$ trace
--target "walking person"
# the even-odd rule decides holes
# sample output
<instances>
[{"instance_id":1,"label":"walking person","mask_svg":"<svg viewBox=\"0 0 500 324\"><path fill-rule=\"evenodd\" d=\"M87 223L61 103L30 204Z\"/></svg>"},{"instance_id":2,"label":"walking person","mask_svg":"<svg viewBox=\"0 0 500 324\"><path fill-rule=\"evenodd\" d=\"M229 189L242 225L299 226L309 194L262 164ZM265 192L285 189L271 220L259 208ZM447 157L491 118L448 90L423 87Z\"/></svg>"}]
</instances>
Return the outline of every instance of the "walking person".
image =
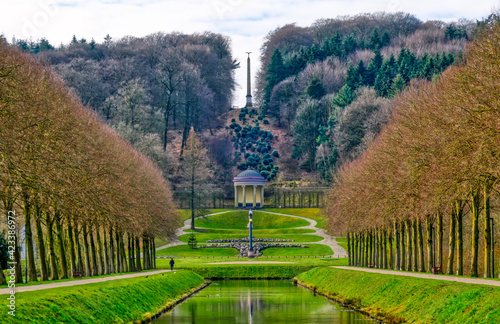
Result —
<instances>
[{"instance_id":1,"label":"walking person","mask_svg":"<svg viewBox=\"0 0 500 324\"><path fill-rule=\"evenodd\" d=\"M173 271L173 268L175 263L172 257L169 263L171 267L171 271Z\"/></svg>"}]
</instances>

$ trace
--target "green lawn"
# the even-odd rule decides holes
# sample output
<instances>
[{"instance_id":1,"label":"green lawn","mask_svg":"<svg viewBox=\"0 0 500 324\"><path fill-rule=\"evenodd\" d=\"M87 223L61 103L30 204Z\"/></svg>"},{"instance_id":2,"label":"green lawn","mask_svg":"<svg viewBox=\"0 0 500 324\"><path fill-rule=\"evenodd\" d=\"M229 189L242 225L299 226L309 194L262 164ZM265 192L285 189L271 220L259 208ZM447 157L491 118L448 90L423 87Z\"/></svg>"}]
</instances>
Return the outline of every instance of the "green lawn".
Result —
<instances>
[{"instance_id":1,"label":"green lawn","mask_svg":"<svg viewBox=\"0 0 500 324\"><path fill-rule=\"evenodd\" d=\"M194 224L199 227L206 228L231 229L236 229L245 230L248 224L248 211L236 211L229 213L221 214L199 219ZM309 222L301 219L284 216L268 214L256 211L253 214L254 229L276 229L300 227L309 225Z\"/></svg>"},{"instance_id":2,"label":"green lawn","mask_svg":"<svg viewBox=\"0 0 500 324\"><path fill-rule=\"evenodd\" d=\"M308 244L309 248L269 248L262 251L264 256L313 256L332 255L333 253L332 249L328 246L320 244Z\"/></svg>"},{"instance_id":3,"label":"green lawn","mask_svg":"<svg viewBox=\"0 0 500 324\"><path fill-rule=\"evenodd\" d=\"M202 210L196 211L195 216L195 217L202 216L208 214L216 213L221 212L232 210L233 209L209 209L207 210ZM191 210L189 209L178 209L177 211L179 214L183 222L186 220L191 218Z\"/></svg>"},{"instance_id":4,"label":"green lawn","mask_svg":"<svg viewBox=\"0 0 500 324\"><path fill-rule=\"evenodd\" d=\"M234 256L239 254L239 251L233 248L200 248L192 249L187 245L178 245L157 251L157 256L163 256L186 257L199 257L230 256Z\"/></svg>"},{"instance_id":5,"label":"green lawn","mask_svg":"<svg viewBox=\"0 0 500 324\"><path fill-rule=\"evenodd\" d=\"M320 242L323 238L316 235L301 235L279 234L272 234L258 233L252 236L256 238L263 238L286 239L291 239L295 242ZM196 233L195 236L198 242L199 243L203 243L208 240L223 239L237 239L241 238L248 237L248 232L239 234L219 233ZM187 243L189 238L190 234L185 234L179 237L180 241Z\"/></svg>"},{"instance_id":6,"label":"green lawn","mask_svg":"<svg viewBox=\"0 0 500 324\"><path fill-rule=\"evenodd\" d=\"M347 251L348 249L347 242L347 238L336 238L337 243Z\"/></svg>"},{"instance_id":7,"label":"green lawn","mask_svg":"<svg viewBox=\"0 0 500 324\"><path fill-rule=\"evenodd\" d=\"M328 217L323 214L323 209L317 208L267 208L262 211L267 211L285 214L305 217L310 218L318 222L317 223L316 227L326 229L328 222Z\"/></svg>"},{"instance_id":8,"label":"green lawn","mask_svg":"<svg viewBox=\"0 0 500 324\"><path fill-rule=\"evenodd\" d=\"M287 228L285 229L277 229L253 230L253 235L258 235L262 234L262 235L285 234L303 234L312 233L316 232L312 229L296 228ZM214 228L208 229L202 228L198 228L195 230L187 229L183 232L190 233L194 232L197 233L211 233L230 234L234 234L246 236L249 232L248 230L226 229L220 229Z\"/></svg>"}]
</instances>

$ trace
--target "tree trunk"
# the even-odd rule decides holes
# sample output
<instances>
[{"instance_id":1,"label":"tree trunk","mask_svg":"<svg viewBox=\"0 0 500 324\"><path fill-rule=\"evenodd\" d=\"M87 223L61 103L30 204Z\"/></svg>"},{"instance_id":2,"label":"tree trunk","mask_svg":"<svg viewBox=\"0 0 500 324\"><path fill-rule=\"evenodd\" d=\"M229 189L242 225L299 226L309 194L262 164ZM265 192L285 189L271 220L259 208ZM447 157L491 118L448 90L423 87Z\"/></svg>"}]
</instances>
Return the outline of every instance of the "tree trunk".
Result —
<instances>
[{"instance_id":1,"label":"tree trunk","mask_svg":"<svg viewBox=\"0 0 500 324\"><path fill-rule=\"evenodd\" d=\"M116 272L118 273L122 273L123 271L120 254L120 243L118 229L116 229L115 232L115 242L116 248L115 246L116 254Z\"/></svg>"},{"instance_id":2,"label":"tree trunk","mask_svg":"<svg viewBox=\"0 0 500 324\"><path fill-rule=\"evenodd\" d=\"M100 230L100 226L96 226L96 238L98 246L98 266L99 264L98 271L99 275L101 275L105 274L105 268L103 256L104 251L103 250L103 244L101 239Z\"/></svg>"},{"instance_id":3,"label":"tree trunk","mask_svg":"<svg viewBox=\"0 0 500 324\"><path fill-rule=\"evenodd\" d=\"M401 249L401 269L399 270L405 271L406 269L406 257L405 238L405 225L404 221L401 221L400 226L400 239L401 245L400 243Z\"/></svg>"},{"instance_id":4,"label":"tree trunk","mask_svg":"<svg viewBox=\"0 0 500 324\"><path fill-rule=\"evenodd\" d=\"M1 264L1 261L0 264L0 285L5 285L7 283L6 280Z\"/></svg>"},{"instance_id":5,"label":"tree trunk","mask_svg":"<svg viewBox=\"0 0 500 324\"><path fill-rule=\"evenodd\" d=\"M120 238L121 254L122 260L121 265L122 263L122 268L123 272L128 272L128 266L126 254L125 249L124 241L123 236L124 236L123 233L120 233Z\"/></svg>"},{"instance_id":6,"label":"tree trunk","mask_svg":"<svg viewBox=\"0 0 500 324\"><path fill-rule=\"evenodd\" d=\"M83 222L83 239L85 258L85 272L86 276L92 276L90 256L90 250L88 240L88 235L87 226L85 222Z\"/></svg>"},{"instance_id":7,"label":"tree trunk","mask_svg":"<svg viewBox=\"0 0 500 324\"><path fill-rule=\"evenodd\" d=\"M350 233L348 230L347 235L347 245L348 261L348 265L351 266L352 264L351 262L352 258L351 254L350 237Z\"/></svg>"},{"instance_id":8,"label":"tree trunk","mask_svg":"<svg viewBox=\"0 0 500 324\"><path fill-rule=\"evenodd\" d=\"M68 277L68 272L67 261L65 251L65 243L63 237L63 230L61 225L62 219L61 221L61 216L59 211L55 211L55 219L57 234L59 245L59 254L60 262L61 274L60 279L67 279Z\"/></svg>"},{"instance_id":9,"label":"tree trunk","mask_svg":"<svg viewBox=\"0 0 500 324\"><path fill-rule=\"evenodd\" d=\"M394 239L396 243L396 254L395 265L394 270L401 270L400 262L401 258L400 240L400 236L398 223L396 220L394 223Z\"/></svg>"},{"instance_id":10,"label":"tree trunk","mask_svg":"<svg viewBox=\"0 0 500 324\"><path fill-rule=\"evenodd\" d=\"M421 220L419 217L417 220L417 228L418 242L419 262L419 267L418 271L420 272L424 272L426 271L425 267L424 250L423 236Z\"/></svg>"},{"instance_id":11,"label":"tree trunk","mask_svg":"<svg viewBox=\"0 0 500 324\"><path fill-rule=\"evenodd\" d=\"M28 260L28 273L29 281L37 281L36 267L35 262L34 255L33 238L31 224L31 205L28 194L27 192L23 190L24 211L25 219L26 244Z\"/></svg>"},{"instance_id":12,"label":"tree trunk","mask_svg":"<svg viewBox=\"0 0 500 324\"><path fill-rule=\"evenodd\" d=\"M96 247L94 239L94 235L93 231L92 226L89 226L90 247L91 248L92 268L92 273L95 277L96 276L99 274L98 268L97 259Z\"/></svg>"},{"instance_id":13,"label":"tree trunk","mask_svg":"<svg viewBox=\"0 0 500 324\"><path fill-rule=\"evenodd\" d=\"M368 252L369 258L368 263L371 264L375 263L374 262L373 253L373 235L372 230L369 230L368 235L369 243L368 241L369 254Z\"/></svg>"},{"instance_id":14,"label":"tree trunk","mask_svg":"<svg viewBox=\"0 0 500 324\"><path fill-rule=\"evenodd\" d=\"M389 253L389 259L388 268L390 269L394 269L395 265L394 261L393 240L393 236L392 232L389 227L388 234Z\"/></svg>"},{"instance_id":15,"label":"tree trunk","mask_svg":"<svg viewBox=\"0 0 500 324\"><path fill-rule=\"evenodd\" d=\"M412 271L417 272L418 270L418 237L417 224L417 220L413 218L412 223L413 231L412 235L413 251L414 251L413 258L413 264Z\"/></svg>"},{"instance_id":16,"label":"tree trunk","mask_svg":"<svg viewBox=\"0 0 500 324\"><path fill-rule=\"evenodd\" d=\"M411 231L412 225L411 227L411 223L410 219L405 221L405 225L407 244L406 242L407 248L407 261L406 270L408 271L412 271L413 269L412 265L413 257L412 242Z\"/></svg>"},{"instance_id":17,"label":"tree trunk","mask_svg":"<svg viewBox=\"0 0 500 324\"><path fill-rule=\"evenodd\" d=\"M353 246L354 244L354 266L358 266L358 235L356 232L354 235Z\"/></svg>"},{"instance_id":18,"label":"tree trunk","mask_svg":"<svg viewBox=\"0 0 500 324\"><path fill-rule=\"evenodd\" d=\"M437 249L436 254L437 260L437 264L441 266L441 270L443 267L443 217L442 212L439 211L437 214Z\"/></svg>"},{"instance_id":19,"label":"tree trunk","mask_svg":"<svg viewBox=\"0 0 500 324\"><path fill-rule=\"evenodd\" d=\"M455 251L456 237L456 222L455 209L453 209L450 214L450 221L449 242L449 252L448 259L447 274L452 275L453 275L454 271L453 272L454 262Z\"/></svg>"},{"instance_id":20,"label":"tree trunk","mask_svg":"<svg viewBox=\"0 0 500 324\"><path fill-rule=\"evenodd\" d=\"M69 241L70 256L71 272L77 272L77 270L76 263L77 263L76 259L75 248L75 244L73 227L72 223L73 223L71 216L68 220L68 222L67 233Z\"/></svg>"},{"instance_id":21,"label":"tree trunk","mask_svg":"<svg viewBox=\"0 0 500 324\"><path fill-rule=\"evenodd\" d=\"M149 251L146 234L145 236L144 234L142 239L143 261L143 268L144 270L148 270L149 268L149 255L148 251Z\"/></svg>"},{"instance_id":22,"label":"tree trunk","mask_svg":"<svg viewBox=\"0 0 500 324\"><path fill-rule=\"evenodd\" d=\"M47 235L49 246L50 268L50 275L49 279L51 280L55 280L59 279L59 275L57 267L57 263L54 243L53 226L53 220L48 211L45 213L46 217L46 223Z\"/></svg>"},{"instance_id":23,"label":"tree trunk","mask_svg":"<svg viewBox=\"0 0 500 324\"><path fill-rule=\"evenodd\" d=\"M484 237L485 247L484 266L485 268L484 273L484 277L488 278L492 277L491 268L491 253L492 249L491 242L491 237L490 214L490 195L489 191L490 191L489 187L486 183L483 188L484 208L485 221L484 226Z\"/></svg>"},{"instance_id":24,"label":"tree trunk","mask_svg":"<svg viewBox=\"0 0 500 324\"><path fill-rule=\"evenodd\" d=\"M456 202L456 214L457 236L457 275L463 275L463 258L464 254L463 247L463 207L462 202Z\"/></svg>"},{"instance_id":25,"label":"tree trunk","mask_svg":"<svg viewBox=\"0 0 500 324\"><path fill-rule=\"evenodd\" d=\"M46 261L46 253L41 222L41 211L38 204L35 202L35 222L37 235L37 239L38 257L40 264L41 281L48 281L48 271Z\"/></svg>"},{"instance_id":26,"label":"tree trunk","mask_svg":"<svg viewBox=\"0 0 500 324\"><path fill-rule=\"evenodd\" d=\"M477 191L472 194L471 201L472 199L470 209L472 221L472 237L471 242L472 240L471 267L471 272L470 277L478 277L478 263L479 241L479 215L480 199L479 192Z\"/></svg>"},{"instance_id":27,"label":"tree trunk","mask_svg":"<svg viewBox=\"0 0 500 324\"><path fill-rule=\"evenodd\" d=\"M77 254L78 262L77 267L77 271L82 273L85 274L83 263L83 259L81 251L82 251L81 243L80 242L79 237L78 224L76 221L75 225L74 230L75 243L76 241Z\"/></svg>"},{"instance_id":28,"label":"tree trunk","mask_svg":"<svg viewBox=\"0 0 500 324\"><path fill-rule=\"evenodd\" d=\"M388 267L388 263L387 246L387 232L385 228L383 230L383 265L384 269L387 269Z\"/></svg>"},{"instance_id":29,"label":"tree trunk","mask_svg":"<svg viewBox=\"0 0 500 324\"><path fill-rule=\"evenodd\" d=\"M141 269L140 251L140 241L139 237L135 237L135 243L136 255L135 253L136 259L136 271L140 271Z\"/></svg>"},{"instance_id":30,"label":"tree trunk","mask_svg":"<svg viewBox=\"0 0 500 324\"><path fill-rule=\"evenodd\" d=\"M151 246L152 247L151 250L152 265L153 269L156 269L156 258L155 239L156 238L152 237L151 242L152 243Z\"/></svg>"},{"instance_id":31,"label":"tree trunk","mask_svg":"<svg viewBox=\"0 0 500 324\"><path fill-rule=\"evenodd\" d=\"M433 261L433 256L432 245L433 241L432 234L432 225L431 218L428 214L426 217L426 225L427 245L427 260L428 264L427 266L430 271L434 266Z\"/></svg>"},{"instance_id":32,"label":"tree trunk","mask_svg":"<svg viewBox=\"0 0 500 324\"><path fill-rule=\"evenodd\" d=\"M114 259L114 249L113 234L113 230L112 225L110 225L109 232L109 237L110 251L109 249L110 271L111 273L115 273L115 268L116 270Z\"/></svg>"},{"instance_id":33,"label":"tree trunk","mask_svg":"<svg viewBox=\"0 0 500 324\"><path fill-rule=\"evenodd\" d=\"M111 273L110 268L110 254L108 248L107 239L106 228L107 227L103 226L103 237L104 255L105 262L104 264L104 268L105 274L109 274Z\"/></svg>"}]
</instances>

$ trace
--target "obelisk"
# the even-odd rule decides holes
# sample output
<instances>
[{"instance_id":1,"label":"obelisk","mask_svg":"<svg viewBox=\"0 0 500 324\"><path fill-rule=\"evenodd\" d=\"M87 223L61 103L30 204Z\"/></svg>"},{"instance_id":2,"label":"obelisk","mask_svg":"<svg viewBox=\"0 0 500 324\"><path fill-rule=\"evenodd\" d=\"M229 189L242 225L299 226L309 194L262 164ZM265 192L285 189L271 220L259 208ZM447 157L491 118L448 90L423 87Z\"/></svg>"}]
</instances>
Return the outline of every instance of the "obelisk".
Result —
<instances>
[{"instance_id":1,"label":"obelisk","mask_svg":"<svg viewBox=\"0 0 500 324\"><path fill-rule=\"evenodd\" d=\"M245 107L252 107L252 103L251 86L250 60L250 56L251 52L245 52L248 54L247 65L247 88L246 103Z\"/></svg>"}]
</instances>

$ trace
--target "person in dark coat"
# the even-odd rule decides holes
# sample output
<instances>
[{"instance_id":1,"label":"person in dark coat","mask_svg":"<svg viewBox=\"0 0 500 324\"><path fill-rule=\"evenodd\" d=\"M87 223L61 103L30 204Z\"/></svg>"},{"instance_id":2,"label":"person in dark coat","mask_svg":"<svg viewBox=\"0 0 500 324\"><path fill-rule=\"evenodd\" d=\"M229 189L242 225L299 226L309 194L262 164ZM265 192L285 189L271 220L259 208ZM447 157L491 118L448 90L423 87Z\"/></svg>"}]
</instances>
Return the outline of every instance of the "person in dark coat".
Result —
<instances>
[{"instance_id":1,"label":"person in dark coat","mask_svg":"<svg viewBox=\"0 0 500 324\"><path fill-rule=\"evenodd\" d=\"M169 263L171 267L171 271L173 271L173 268L175 263L172 257Z\"/></svg>"}]
</instances>

